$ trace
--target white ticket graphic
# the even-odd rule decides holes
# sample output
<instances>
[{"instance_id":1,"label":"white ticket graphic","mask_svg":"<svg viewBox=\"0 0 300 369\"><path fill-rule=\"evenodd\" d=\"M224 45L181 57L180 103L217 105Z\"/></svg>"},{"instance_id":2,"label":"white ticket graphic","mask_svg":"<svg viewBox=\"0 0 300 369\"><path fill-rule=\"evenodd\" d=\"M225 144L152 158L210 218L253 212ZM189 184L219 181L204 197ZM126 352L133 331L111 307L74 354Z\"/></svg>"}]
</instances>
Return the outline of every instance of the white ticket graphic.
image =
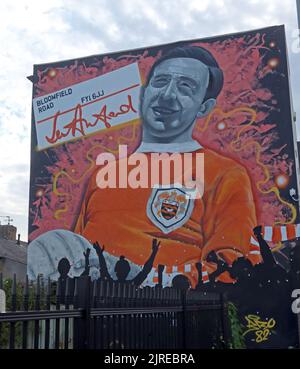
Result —
<instances>
[{"instance_id":1,"label":"white ticket graphic","mask_svg":"<svg viewBox=\"0 0 300 369\"><path fill-rule=\"evenodd\" d=\"M42 96L33 99L33 107L37 136L38 146L38 150L45 149L58 144L66 142L123 124L132 120L139 118L139 98L141 83L140 75L137 62L129 65L90 80L75 84L58 91Z\"/></svg>"}]
</instances>

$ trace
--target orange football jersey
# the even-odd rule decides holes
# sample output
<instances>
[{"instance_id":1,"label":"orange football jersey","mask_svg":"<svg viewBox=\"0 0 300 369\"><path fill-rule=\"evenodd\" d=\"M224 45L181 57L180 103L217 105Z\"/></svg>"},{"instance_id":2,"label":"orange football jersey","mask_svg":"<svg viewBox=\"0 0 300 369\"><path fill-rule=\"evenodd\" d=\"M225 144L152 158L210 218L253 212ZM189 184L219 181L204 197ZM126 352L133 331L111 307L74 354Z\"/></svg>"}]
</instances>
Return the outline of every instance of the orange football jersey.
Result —
<instances>
[{"instance_id":1,"label":"orange football jersey","mask_svg":"<svg viewBox=\"0 0 300 369\"><path fill-rule=\"evenodd\" d=\"M129 260L139 265L143 265L151 253L152 249L152 238L160 239L161 244L154 263L155 269L158 264L166 265L166 272L175 266L177 270L188 276L193 287L197 284L198 274L195 265L198 261L204 262L209 274L215 270L215 265L205 261L207 255L213 250L230 265L238 257L243 255L249 258L253 263L257 262L258 255L249 255L250 241L253 227L257 225L255 206L249 177L245 169L233 160L224 157L208 149L199 149L192 154L204 153L204 177L205 186L202 198L191 200L193 204L186 213L185 218L176 224L174 218L179 211L178 196L169 201L165 201L161 198L166 197L163 191L155 197L155 188L110 188L100 189L97 185L96 180L99 166L91 177L74 231L82 235L92 243L98 241L101 245L105 245L105 251L115 256L123 255ZM226 271L218 279L224 282L231 282L229 275ZM171 231L165 230L163 226L172 222ZM151 212L157 206L161 209L151 217ZM195 161L194 159L192 172L196 175ZM191 269L187 271L184 265L191 265ZM151 153L146 153L150 161ZM116 164L124 165L121 160ZM160 219L164 220L160 226ZM148 171L150 176L150 167Z\"/></svg>"}]
</instances>

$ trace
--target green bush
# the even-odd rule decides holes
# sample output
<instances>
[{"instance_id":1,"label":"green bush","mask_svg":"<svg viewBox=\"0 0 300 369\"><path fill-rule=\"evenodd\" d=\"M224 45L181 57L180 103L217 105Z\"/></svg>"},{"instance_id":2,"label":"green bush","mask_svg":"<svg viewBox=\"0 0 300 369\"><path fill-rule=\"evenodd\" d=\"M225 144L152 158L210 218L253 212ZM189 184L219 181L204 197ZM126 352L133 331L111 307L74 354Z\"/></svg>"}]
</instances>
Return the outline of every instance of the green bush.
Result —
<instances>
[{"instance_id":1,"label":"green bush","mask_svg":"<svg viewBox=\"0 0 300 369\"><path fill-rule=\"evenodd\" d=\"M229 302L228 305L228 316L230 325L231 333L230 347L234 349L245 349L246 347L245 340L243 336L244 327L243 326L240 322L238 315L238 311L235 305L231 302Z\"/></svg>"}]
</instances>

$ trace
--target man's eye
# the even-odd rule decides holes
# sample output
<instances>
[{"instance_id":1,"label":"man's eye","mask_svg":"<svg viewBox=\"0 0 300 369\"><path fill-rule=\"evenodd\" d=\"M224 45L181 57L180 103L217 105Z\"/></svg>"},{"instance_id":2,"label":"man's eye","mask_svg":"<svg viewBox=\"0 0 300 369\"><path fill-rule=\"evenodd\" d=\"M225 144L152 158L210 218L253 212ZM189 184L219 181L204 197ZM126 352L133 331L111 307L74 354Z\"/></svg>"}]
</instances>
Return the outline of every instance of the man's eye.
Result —
<instances>
[{"instance_id":1,"label":"man's eye","mask_svg":"<svg viewBox=\"0 0 300 369\"><path fill-rule=\"evenodd\" d=\"M194 90L194 86L190 84L187 82L181 82L178 84L178 88L188 91L192 91L191 92Z\"/></svg>"},{"instance_id":2,"label":"man's eye","mask_svg":"<svg viewBox=\"0 0 300 369\"><path fill-rule=\"evenodd\" d=\"M195 94L197 88L194 84L187 82L181 81L181 82L177 84L178 91L182 94L184 95L191 96L194 94Z\"/></svg>"},{"instance_id":3,"label":"man's eye","mask_svg":"<svg viewBox=\"0 0 300 369\"><path fill-rule=\"evenodd\" d=\"M152 79L151 85L154 87L161 87L166 85L169 81L168 79L164 77L159 77L161 78L157 78L153 80Z\"/></svg>"}]
</instances>

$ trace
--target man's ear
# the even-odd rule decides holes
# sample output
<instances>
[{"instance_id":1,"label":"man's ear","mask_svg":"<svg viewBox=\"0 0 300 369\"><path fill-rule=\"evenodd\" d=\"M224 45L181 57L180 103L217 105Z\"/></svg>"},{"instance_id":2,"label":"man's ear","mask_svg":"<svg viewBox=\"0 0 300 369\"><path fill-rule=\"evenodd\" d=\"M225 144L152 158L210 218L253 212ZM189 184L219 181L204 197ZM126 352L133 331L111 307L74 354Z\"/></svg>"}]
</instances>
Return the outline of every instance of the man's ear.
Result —
<instances>
[{"instance_id":1,"label":"man's ear","mask_svg":"<svg viewBox=\"0 0 300 369\"><path fill-rule=\"evenodd\" d=\"M210 98L201 104L200 108L197 114L197 118L200 118L205 116L210 112L211 112L214 107L215 107L216 103L216 99L212 98Z\"/></svg>"}]
</instances>

